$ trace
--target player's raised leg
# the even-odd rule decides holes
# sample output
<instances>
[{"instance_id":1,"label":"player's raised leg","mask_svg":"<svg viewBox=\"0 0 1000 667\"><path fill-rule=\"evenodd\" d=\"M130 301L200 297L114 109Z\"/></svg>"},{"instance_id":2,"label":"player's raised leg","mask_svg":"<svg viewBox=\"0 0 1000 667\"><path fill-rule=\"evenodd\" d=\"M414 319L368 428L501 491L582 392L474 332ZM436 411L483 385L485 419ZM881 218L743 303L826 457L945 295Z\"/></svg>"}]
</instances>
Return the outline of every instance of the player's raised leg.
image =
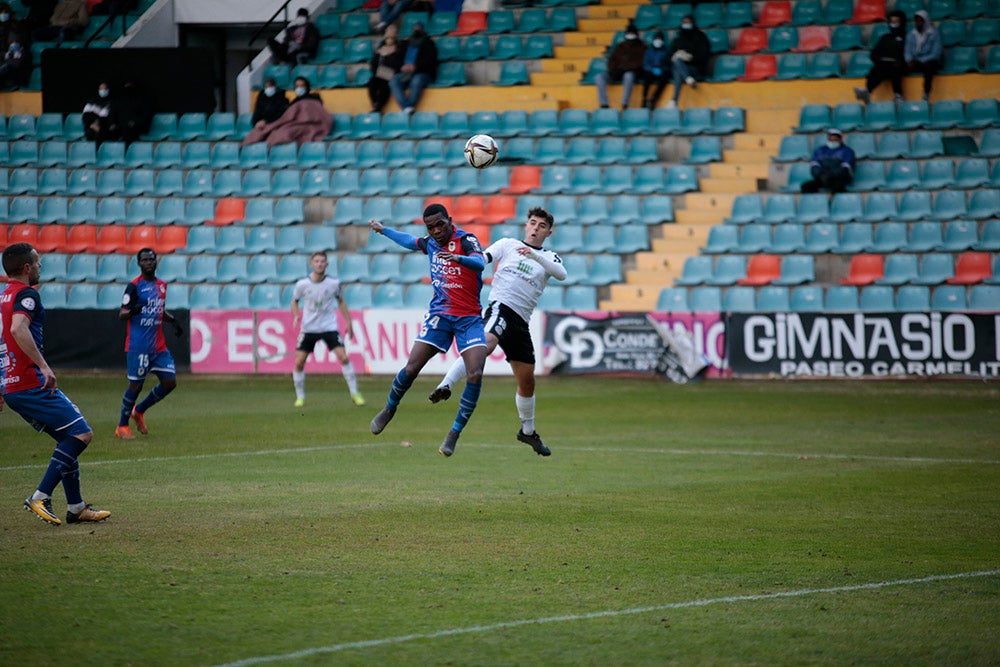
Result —
<instances>
[{"instance_id":1,"label":"player's raised leg","mask_svg":"<svg viewBox=\"0 0 1000 667\"><path fill-rule=\"evenodd\" d=\"M486 346L481 344L467 347L461 351L467 377L466 384L459 402L459 407L452 427L439 449L442 455L449 457L453 454L459 437L471 417L477 406L482 387L482 377L486 359L488 355ZM482 332L482 320L477 318L475 322L470 323L470 330L474 331L478 327L478 331ZM478 340L484 340L484 333Z\"/></svg>"},{"instance_id":2,"label":"player's raised leg","mask_svg":"<svg viewBox=\"0 0 1000 667\"><path fill-rule=\"evenodd\" d=\"M510 364L517 382L517 391L515 397L515 402L521 423L521 427L517 435L518 440L530 445L537 454L543 456L548 456L552 453L543 442L540 436L535 430L535 391L534 365L518 361L511 361Z\"/></svg>"},{"instance_id":3,"label":"player's raised leg","mask_svg":"<svg viewBox=\"0 0 1000 667\"><path fill-rule=\"evenodd\" d=\"M426 363L436 354L440 353L442 349L417 339L413 344L407 364L394 377L385 405L370 422L370 429L373 434L378 435L392 419L399 404Z\"/></svg>"}]
</instances>

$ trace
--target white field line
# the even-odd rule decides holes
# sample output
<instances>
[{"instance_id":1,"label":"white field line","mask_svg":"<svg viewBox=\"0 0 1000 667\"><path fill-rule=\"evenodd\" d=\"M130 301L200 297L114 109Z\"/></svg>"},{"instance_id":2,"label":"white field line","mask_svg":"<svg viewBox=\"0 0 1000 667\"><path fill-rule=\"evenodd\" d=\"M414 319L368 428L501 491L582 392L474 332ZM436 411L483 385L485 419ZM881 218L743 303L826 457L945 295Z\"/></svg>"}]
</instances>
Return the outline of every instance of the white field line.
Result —
<instances>
[{"instance_id":1,"label":"white field line","mask_svg":"<svg viewBox=\"0 0 1000 667\"><path fill-rule=\"evenodd\" d=\"M895 586L915 585L930 582L979 577L988 577L1000 574L1000 570L980 571L948 574L835 587L804 589L753 595L732 596L685 601L644 607L510 621L486 625L447 629L434 632L422 633L343 643L313 648L277 655L251 657L223 664L218 667L237 667L285 661L293 661L319 655L355 649L371 648L397 644L418 640L431 640L444 637L476 633L484 633L504 629L533 625L604 618L730 603L750 602L824 594L878 589Z\"/></svg>"},{"instance_id":2,"label":"white field line","mask_svg":"<svg viewBox=\"0 0 1000 667\"><path fill-rule=\"evenodd\" d=\"M583 447L563 444L557 449L568 452L610 452L686 456L711 456L764 457L802 459L857 460L890 462L953 464L976 464L993 465L1000 464L1000 459L987 459L879 456L858 454L812 453L790 453L759 451L699 449L659 448ZM395 445L395 441L384 441L377 443L364 443L286 448L240 452L228 452L105 460L90 460L85 457L80 461L81 466L119 465L124 464L258 456L266 456L381 447ZM44 468L49 464L45 462L36 464L9 466L0 466L0 472ZM495 447L521 447L516 445L502 445L463 442L463 448L474 447L490 448Z\"/></svg>"}]
</instances>

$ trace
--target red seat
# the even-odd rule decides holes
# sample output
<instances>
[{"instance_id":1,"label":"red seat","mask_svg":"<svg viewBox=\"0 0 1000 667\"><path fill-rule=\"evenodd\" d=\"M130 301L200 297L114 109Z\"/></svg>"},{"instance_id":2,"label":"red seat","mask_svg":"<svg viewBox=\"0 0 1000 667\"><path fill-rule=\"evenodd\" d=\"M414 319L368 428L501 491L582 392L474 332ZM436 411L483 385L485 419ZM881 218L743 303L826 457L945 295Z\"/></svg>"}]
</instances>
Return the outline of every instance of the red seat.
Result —
<instances>
[{"instance_id":1,"label":"red seat","mask_svg":"<svg viewBox=\"0 0 1000 667\"><path fill-rule=\"evenodd\" d=\"M157 238L157 252L162 253L171 253L187 245L187 237L188 231L186 227L180 226L170 225L162 227L159 231Z\"/></svg>"},{"instance_id":2,"label":"red seat","mask_svg":"<svg viewBox=\"0 0 1000 667\"><path fill-rule=\"evenodd\" d=\"M794 52L815 52L831 48L831 31L829 26L805 26L798 29L799 35L799 46L791 50Z\"/></svg>"},{"instance_id":3,"label":"red seat","mask_svg":"<svg viewBox=\"0 0 1000 667\"><path fill-rule=\"evenodd\" d=\"M508 194L525 194L540 186L541 172L541 167L530 165L519 165L512 168L509 185L505 188L501 188L501 192Z\"/></svg>"},{"instance_id":4,"label":"red seat","mask_svg":"<svg viewBox=\"0 0 1000 667\"><path fill-rule=\"evenodd\" d=\"M150 225L138 225L131 228L128 232L127 242L119 252L125 252L131 254L135 254L143 248L148 247L158 251L157 242L157 227Z\"/></svg>"},{"instance_id":5,"label":"red seat","mask_svg":"<svg viewBox=\"0 0 1000 667\"><path fill-rule=\"evenodd\" d=\"M498 224L514 218L516 215L516 198L509 195L495 195L487 199L484 209L483 215L480 221L485 224Z\"/></svg>"},{"instance_id":6,"label":"red seat","mask_svg":"<svg viewBox=\"0 0 1000 667\"><path fill-rule=\"evenodd\" d=\"M8 229L8 224L0 224L0 247L6 247L7 243Z\"/></svg>"},{"instance_id":7,"label":"red seat","mask_svg":"<svg viewBox=\"0 0 1000 667\"><path fill-rule=\"evenodd\" d=\"M738 284L743 285L764 285L769 284L780 277L780 257L775 255L760 254L751 256L748 261L746 278L737 279Z\"/></svg>"},{"instance_id":8,"label":"red seat","mask_svg":"<svg viewBox=\"0 0 1000 667\"><path fill-rule=\"evenodd\" d=\"M61 251L67 253L78 253L86 251L94 247L97 241L97 226L90 224L81 224L70 228L67 234L66 242Z\"/></svg>"},{"instance_id":9,"label":"red seat","mask_svg":"<svg viewBox=\"0 0 1000 667\"><path fill-rule=\"evenodd\" d=\"M886 17L886 3L882 0L857 0L855 5L853 17L846 22L850 24L859 24L885 22Z\"/></svg>"},{"instance_id":10,"label":"red seat","mask_svg":"<svg viewBox=\"0 0 1000 667\"><path fill-rule=\"evenodd\" d=\"M735 46L730 50L730 54L743 55L755 53L768 49L768 36L766 30L762 28L745 28L738 35Z\"/></svg>"},{"instance_id":11,"label":"red seat","mask_svg":"<svg viewBox=\"0 0 1000 667\"><path fill-rule=\"evenodd\" d=\"M486 12L474 11L464 11L459 14L456 29L450 32L449 35L461 36L470 35L475 33L484 31L487 26L487 16Z\"/></svg>"},{"instance_id":12,"label":"red seat","mask_svg":"<svg viewBox=\"0 0 1000 667\"><path fill-rule=\"evenodd\" d=\"M66 244L68 226L53 223L44 225L39 229L37 241L35 247L40 253L57 252L61 252L61 248Z\"/></svg>"},{"instance_id":13,"label":"red seat","mask_svg":"<svg viewBox=\"0 0 1000 667\"><path fill-rule=\"evenodd\" d=\"M233 224L236 221L242 221L245 217L246 201L241 198L226 197L219 200L216 206L214 219L206 222L211 225L221 226Z\"/></svg>"},{"instance_id":14,"label":"red seat","mask_svg":"<svg viewBox=\"0 0 1000 667\"><path fill-rule=\"evenodd\" d=\"M964 252L957 257L954 276L945 280L950 284L974 284L979 283L992 275L990 253L984 252Z\"/></svg>"},{"instance_id":15,"label":"red seat","mask_svg":"<svg viewBox=\"0 0 1000 667\"><path fill-rule=\"evenodd\" d=\"M879 254L860 254L854 256L851 261L849 267L848 276L840 281L842 285L851 285L858 286L871 284L884 277L884 263L883 256Z\"/></svg>"},{"instance_id":16,"label":"red seat","mask_svg":"<svg viewBox=\"0 0 1000 667\"><path fill-rule=\"evenodd\" d=\"M776 56L771 54L755 55L749 57L746 62L744 75L738 77L738 80L745 81L761 81L772 78L776 75Z\"/></svg>"},{"instance_id":17,"label":"red seat","mask_svg":"<svg viewBox=\"0 0 1000 667\"><path fill-rule=\"evenodd\" d=\"M96 241L91 251L100 254L120 253L127 244L128 228L122 225L109 225L98 229Z\"/></svg>"},{"instance_id":18,"label":"red seat","mask_svg":"<svg viewBox=\"0 0 1000 667\"><path fill-rule=\"evenodd\" d=\"M763 4L761 11L760 16L754 25L758 27L774 27L791 22L791 3L787 0L769 0Z\"/></svg>"},{"instance_id":19,"label":"red seat","mask_svg":"<svg viewBox=\"0 0 1000 667\"><path fill-rule=\"evenodd\" d=\"M467 224L481 221L484 207L484 201L482 195L460 195L454 199L454 208L451 212L453 221L458 224Z\"/></svg>"},{"instance_id":20,"label":"red seat","mask_svg":"<svg viewBox=\"0 0 1000 667\"><path fill-rule=\"evenodd\" d=\"M485 249L489 244L490 230L489 226L481 224L467 224L462 226L462 230L473 235L479 240L481 247Z\"/></svg>"},{"instance_id":21,"label":"red seat","mask_svg":"<svg viewBox=\"0 0 1000 667\"><path fill-rule=\"evenodd\" d=\"M450 214L454 208L454 199L450 196L435 196L433 197L428 197L424 202L424 209L431 204L436 203L443 205ZM423 218L415 219L414 223L423 224Z\"/></svg>"},{"instance_id":22,"label":"red seat","mask_svg":"<svg viewBox=\"0 0 1000 667\"><path fill-rule=\"evenodd\" d=\"M23 242L29 243L35 246L38 241L38 229L35 225L27 224L16 224L8 228L7 243L11 244Z\"/></svg>"}]
</instances>

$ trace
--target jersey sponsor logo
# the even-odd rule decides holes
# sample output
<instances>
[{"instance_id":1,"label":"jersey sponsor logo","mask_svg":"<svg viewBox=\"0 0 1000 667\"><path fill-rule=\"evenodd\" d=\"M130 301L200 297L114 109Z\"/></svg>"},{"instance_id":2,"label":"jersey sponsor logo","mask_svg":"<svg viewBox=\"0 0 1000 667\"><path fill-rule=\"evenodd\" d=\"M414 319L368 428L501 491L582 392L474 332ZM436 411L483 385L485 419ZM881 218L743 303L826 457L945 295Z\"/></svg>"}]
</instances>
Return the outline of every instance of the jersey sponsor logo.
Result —
<instances>
[{"instance_id":1,"label":"jersey sponsor logo","mask_svg":"<svg viewBox=\"0 0 1000 667\"><path fill-rule=\"evenodd\" d=\"M26 297L21 300L20 306L26 310L30 311L34 311L36 307L35 300L31 297Z\"/></svg>"}]
</instances>

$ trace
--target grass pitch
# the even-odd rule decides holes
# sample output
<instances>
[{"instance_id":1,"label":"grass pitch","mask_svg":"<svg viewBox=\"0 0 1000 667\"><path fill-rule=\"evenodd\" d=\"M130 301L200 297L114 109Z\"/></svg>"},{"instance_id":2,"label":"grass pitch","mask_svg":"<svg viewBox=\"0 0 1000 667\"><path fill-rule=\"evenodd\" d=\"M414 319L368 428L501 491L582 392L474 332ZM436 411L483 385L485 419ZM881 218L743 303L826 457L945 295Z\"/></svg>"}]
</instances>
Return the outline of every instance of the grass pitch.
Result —
<instances>
[{"instance_id":1,"label":"grass pitch","mask_svg":"<svg viewBox=\"0 0 1000 667\"><path fill-rule=\"evenodd\" d=\"M419 378L385 433L372 437L367 425L384 400L389 378L362 379L368 407L353 407L341 377L309 375L307 407L294 410L291 380L284 377L180 378L178 391L147 414L151 434L126 443L112 436L125 380L119 376L60 375L60 383L95 428L95 440L81 458L85 499L113 514L104 524L48 526L21 509L48 462L52 445L6 409L0 416L0 560L4 568L0 601L0 664L153 665L285 664L324 665L1000 664L1000 501L1000 388L974 382L715 382L686 387L642 379L542 378L538 384L538 428L554 455L543 459L513 438L518 429L512 380L488 378L477 410L450 460L436 454L457 408L457 399L433 406L426 399L435 378ZM60 488L52 505L61 516L66 508Z\"/></svg>"}]
</instances>

